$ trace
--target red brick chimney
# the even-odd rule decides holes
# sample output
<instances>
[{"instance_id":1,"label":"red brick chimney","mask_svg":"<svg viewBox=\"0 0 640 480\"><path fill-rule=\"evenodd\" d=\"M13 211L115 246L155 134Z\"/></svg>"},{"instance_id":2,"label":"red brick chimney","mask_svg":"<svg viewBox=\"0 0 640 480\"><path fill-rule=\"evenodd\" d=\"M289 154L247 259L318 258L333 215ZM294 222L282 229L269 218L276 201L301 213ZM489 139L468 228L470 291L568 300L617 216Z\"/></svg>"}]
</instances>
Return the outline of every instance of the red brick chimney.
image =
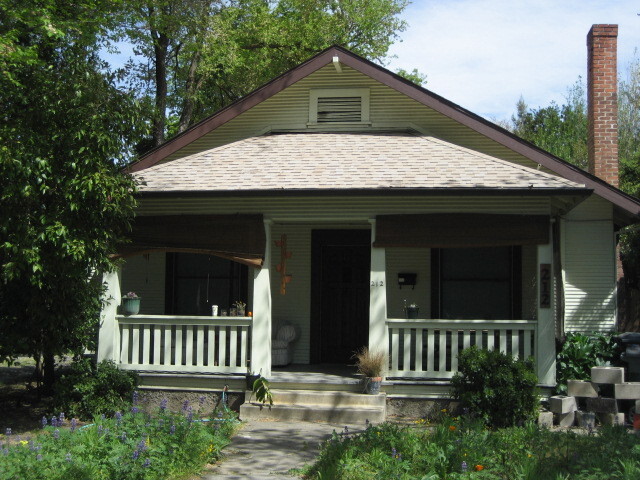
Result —
<instances>
[{"instance_id":1,"label":"red brick chimney","mask_svg":"<svg viewBox=\"0 0 640 480\"><path fill-rule=\"evenodd\" d=\"M593 25L587 37L588 57L588 79L587 83L588 109L588 171L612 185L618 188L618 121L617 88L617 45L618 25L599 24Z\"/></svg>"}]
</instances>

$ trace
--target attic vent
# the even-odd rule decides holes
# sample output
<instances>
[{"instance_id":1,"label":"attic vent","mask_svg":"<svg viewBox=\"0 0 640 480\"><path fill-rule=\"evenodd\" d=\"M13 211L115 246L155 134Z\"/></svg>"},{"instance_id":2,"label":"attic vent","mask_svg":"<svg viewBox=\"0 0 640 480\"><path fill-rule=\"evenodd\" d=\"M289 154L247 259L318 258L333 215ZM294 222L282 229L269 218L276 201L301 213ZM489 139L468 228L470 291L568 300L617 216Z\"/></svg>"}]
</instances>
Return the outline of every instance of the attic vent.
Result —
<instances>
[{"instance_id":1,"label":"attic vent","mask_svg":"<svg viewBox=\"0 0 640 480\"><path fill-rule=\"evenodd\" d=\"M369 122L369 88L345 88L343 89L319 89L311 90L310 94L309 115L309 125L346 124L361 124Z\"/></svg>"},{"instance_id":2,"label":"attic vent","mask_svg":"<svg viewBox=\"0 0 640 480\"><path fill-rule=\"evenodd\" d=\"M353 122L362 122L362 98L358 96L356 97L319 97L317 103L317 123Z\"/></svg>"}]
</instances>

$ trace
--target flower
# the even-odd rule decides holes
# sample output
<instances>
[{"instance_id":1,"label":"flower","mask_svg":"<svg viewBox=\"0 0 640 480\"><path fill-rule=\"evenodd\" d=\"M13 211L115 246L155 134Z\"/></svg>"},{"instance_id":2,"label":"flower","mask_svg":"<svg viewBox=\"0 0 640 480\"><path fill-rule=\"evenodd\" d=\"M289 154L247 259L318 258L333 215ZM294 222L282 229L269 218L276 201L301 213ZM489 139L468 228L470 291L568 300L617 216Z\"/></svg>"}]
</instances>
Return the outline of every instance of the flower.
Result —
<instances>
[{"instance_id":1,"label":"flower","mask_svg":"<svg viewBox=\"0 0 640 480\"><path fill-rule=\"evenodd\" d=\"M150 466L151 462L150 458L147 458L144 463L143 466L144 468L148 468Z\"/></svg>"},{"instance_id":2,"label":"flower","mask_svg":"<svg viewBox=\"0 0 640 480\"><path fill-rule=\"evenodd\" d=\"M60 430L58 429L56 429L53 434L53 436L56 440L59 439L60 435Z\"/></svg>"},{"instance_id":3,"label":"flower","mask_svg":"<svg viewBox=\"0 0 640 480\"><path fill-rule=\"evenodd\" d=\"M41 420L42 426L43 428L47 426L48 425L48 421L46 417L47 416L43 416Z\"/></svg>"},{"instance_id":4,"label":"flower","mask_svg":"<svg viewBox=\"0 0 640 480\"><path fill-rule=\"evenodd\" d=\"M131 412L134 414L135 414L139 413L139 408L134 406L134 407L131 408Z\"/></svg>"},{"instance_id":5,"label":"flower","mask_svg":"<svg viewBox=\"0 0 640 480\"><path fill-rule=\"evenodd\" d=\"M10 428L6 428L5 435L7 436L11 436L12 434L12 429Z\"/></svg>"},{"instance_id":6,"label":"flower","mask_svg":"<svg viewBox=\"0 0 640 480\"><path fill-rule=\"evenodd\" d=\"M39 453L36 457L37 462L38 461L42 461L43 460L43 456L40 454Z\"/></svg>"},{"instance_id":7,"label":"flower","mask_svg":"<svg viewBox=\"0 0 640 480\"><path fill-rule=\"evenodd\" d=\"M461 465L461 470L462 472L466 472L468 468L468 466L466 462L467 461L463 461Z\"/></svg>"},{"instance_id":8,"label":"flower","mask_svg":"<svg viewBox=\"0 0 640 480\"><path fill-rule=\"evenodd\" d=\"M233 303L237 308L244 309L246 307L246 303L240 300L238 300Z\"/></svg>"},{"instance_id":9,"label":"flower","mask_svg":"<svg viewBox=\"0 0 640 480\"><path fill-rule=\"evenodd\" d=\"M484 466L480 464L479 464L475 466L475 470L478 471L482 471L484 468Z\"/></svg>"},{"instance_id":10,"label":"flower","mask_svg":"<svg viewBox=\"0 0 640 480\"><path fill-rule=\"evenodd\" d=\"M72 418L71 423L71 430L72 432L76 429L77 425L77 420L76 418Z\"/></svg>"},{"instance_id":11,"label":"flower","mask_svg":"<svg viewBox=\"0 0 640 480\"><path fill-rule=\"evenodd\" d=\"M131 291L124 296L127 298L138 298L137 294L135 292Z\"/></svg>"},{"instance_id":12,"label":"flower","mask_svg":"<svg viewBox=\"0 0 640 480\"><path fill-rule=\"evenodd\" d=\"M456 426L452 425L450 427L449 425L449 429L450 431L454 431L456 430Z\"/></svg>"},{"instance_id":13,"label":"flower","mask_svg":"<svg viewBox=\"0 0 640 480\"><path fill-rule=\"evenodd\" d=\"M71 453L67 453L65 457L65 459L67 462L71 462L72 461L72 457Z\"/></svg>"},{"instance_id":14,"label":"flower","mask_svg":"<svg viewBox=\"0 0 640 480\"><path fill-rule=\"evenodd\" d=\"M168 400L167 398L163 398L160 403L160 407L159 407L161 411L165 411L168 405Z\"/></svg>"}]
</instances>

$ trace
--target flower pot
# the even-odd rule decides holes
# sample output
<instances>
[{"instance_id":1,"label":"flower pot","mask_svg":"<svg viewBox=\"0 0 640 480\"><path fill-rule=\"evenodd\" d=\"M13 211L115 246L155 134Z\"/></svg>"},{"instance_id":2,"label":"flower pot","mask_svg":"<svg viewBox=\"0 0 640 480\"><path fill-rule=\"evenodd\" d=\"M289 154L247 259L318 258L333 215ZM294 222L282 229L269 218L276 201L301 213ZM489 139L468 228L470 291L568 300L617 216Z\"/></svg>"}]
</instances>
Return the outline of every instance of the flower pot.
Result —
<instances>
[{"instance_id":1,"label":"flower pot","mask_svg":"<svg viewBox=\"0 0 640 480\"><path fill-rule=\"evenodd\" d=\"M380 389L382 380L382 377L366 377L365 380L365 393L370 394L376 395L380 393Z\"/></svg>"},{"instance_id":2,"label":"flower pot","mask_svg":"<svg viewBox=\"0 0 640 480\"><path fill-rule=\"evenodd\" d=\"M124 315L135 315L139 313L140 305L141 298L139 297L134 298L128 297L122 297L122 310Z\"/></svg>"},{"instance_id":3,"label":"flower pot","mask_svg":"<svg viewBox=\"0 0 640 480\"><path fill-rule=\"evenodd\" d=\"M415 306L408 306L407 305L406 310L407 319L418 319L419 307Z\"/></svg>"},{"instance_id":4,"label":"flower pot","mask_svg":"<svg viewBox=\"0 0 640 480\"><path fill-rule=\"evenodd\" d=\"M237 307L237 315L243 317L245 316L245 307Z\"/></svg>"}]
</instances>

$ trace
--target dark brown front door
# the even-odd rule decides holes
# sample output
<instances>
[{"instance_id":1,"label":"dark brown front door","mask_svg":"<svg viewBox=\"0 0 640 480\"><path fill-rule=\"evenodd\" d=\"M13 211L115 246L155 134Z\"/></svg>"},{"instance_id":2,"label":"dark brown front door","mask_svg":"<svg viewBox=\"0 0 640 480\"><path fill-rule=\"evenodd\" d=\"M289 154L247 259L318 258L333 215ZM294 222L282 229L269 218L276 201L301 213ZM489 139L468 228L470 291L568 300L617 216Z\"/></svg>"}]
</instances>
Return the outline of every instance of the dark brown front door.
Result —
<instances>
[{"instance_id":1,"label":"dark brown front door","mask_svg":"<svg viewBox=\"0 0 640 480\"><path fill-rule=\"evenodd\" d=\"M312 237L312 304L311 363L349 363L354 352L368 343L369 314L370 230L315 230Z\"/></svg>"}]
</instances>

